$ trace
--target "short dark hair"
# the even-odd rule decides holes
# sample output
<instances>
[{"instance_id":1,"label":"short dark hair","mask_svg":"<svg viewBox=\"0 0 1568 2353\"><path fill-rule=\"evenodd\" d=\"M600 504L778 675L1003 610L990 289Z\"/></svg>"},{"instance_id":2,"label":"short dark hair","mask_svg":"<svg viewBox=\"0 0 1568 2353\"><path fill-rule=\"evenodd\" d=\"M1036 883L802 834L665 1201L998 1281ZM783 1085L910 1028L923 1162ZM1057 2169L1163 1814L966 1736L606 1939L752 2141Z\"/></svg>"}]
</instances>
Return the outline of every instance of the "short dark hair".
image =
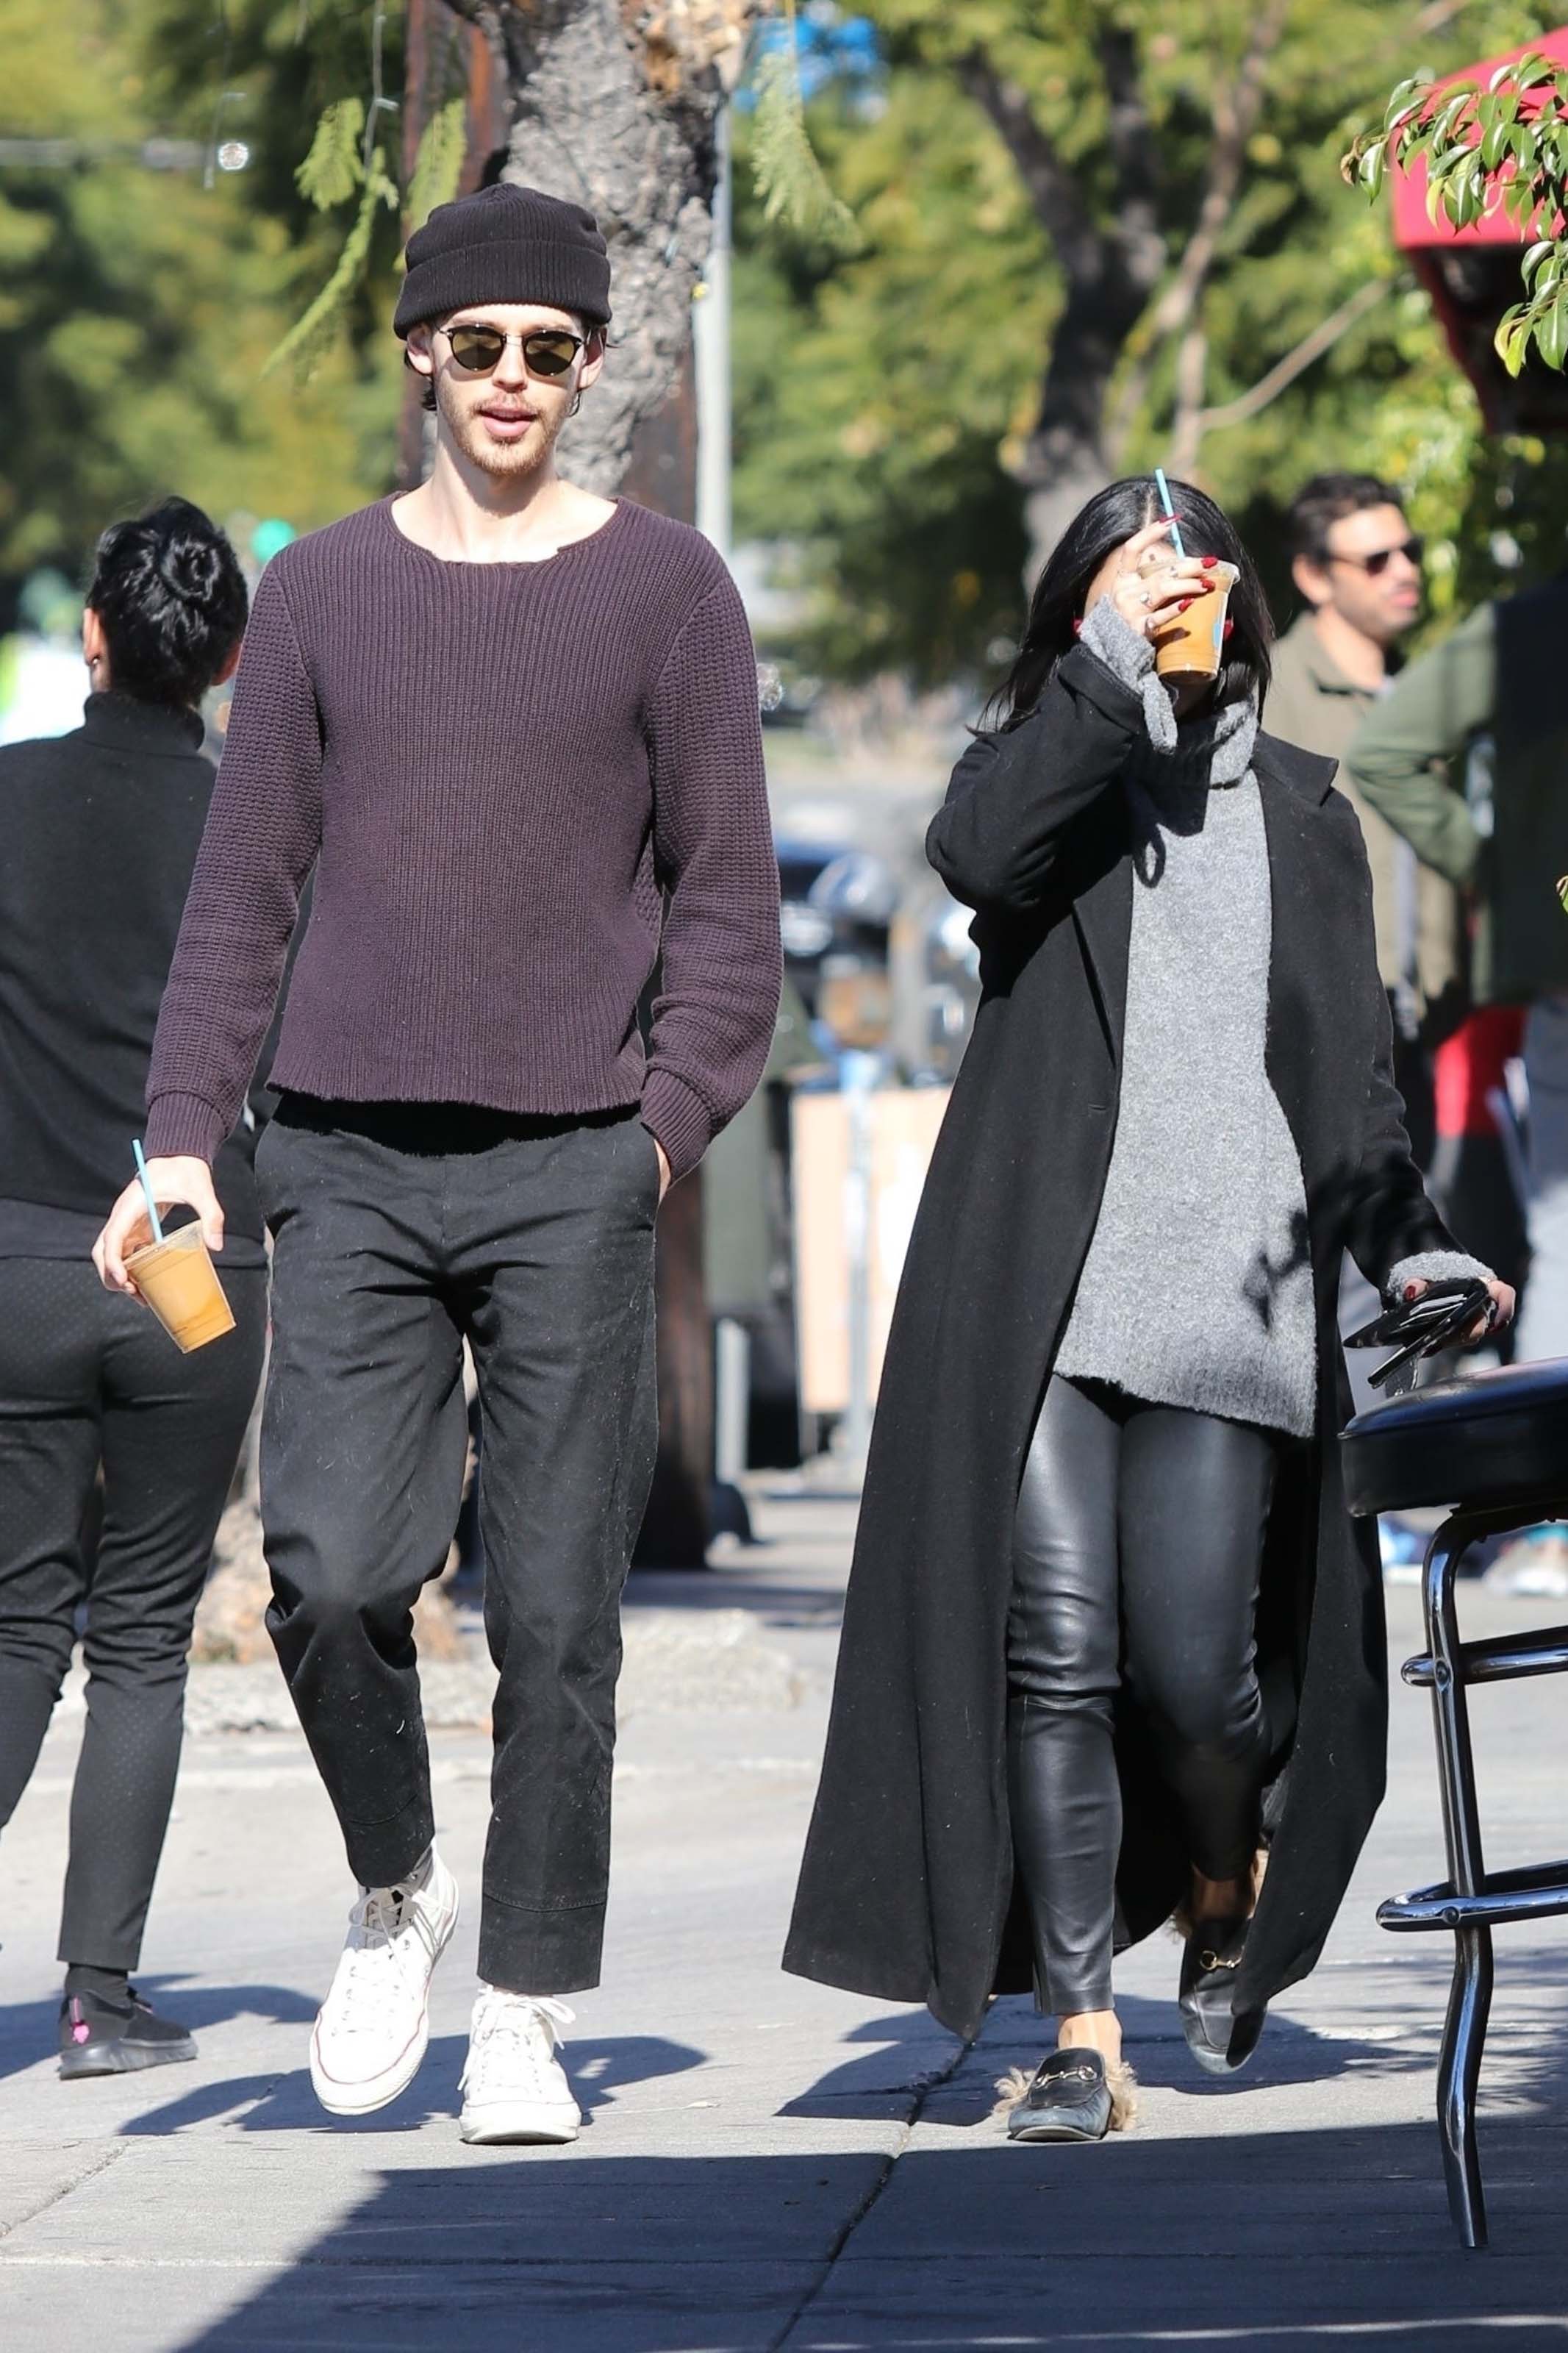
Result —
<instances>
[{"instance_id":1,"label":"short dark hair","mask_svg":"<svg viewBox=\"0 0 1568 2353\"><path fill-rule=\"evenodd\" d=\"M1072 647L1089 585L1108 556L1162 512L1157 486L1152 475L1117 480L1090 498L1067 528L1047 559L1036 586L1019 652L1007 679L987 706L985 719L1006 727L1032 710L1060 660ZM1215 688L1219 704L1265 697L1269 682L1273 628L1266 596L1255 565L1228 519L1214 501L1188 482L1170 484L1185 549L1193 555L1215 554L1235 565L1238 574L1227 607L1234 626Z\"/></svg>"},{"instance_id":2,"label":"short dark hair","mask_svg":"<svg viewBox=\"0 0 1568 2353\"><path fill-rule=\"evenodd\" d=\"M249 607L246 581L228 538L202 510L184 499L169 496L137 518L110 524L98 543L87 604L97 614L105 632L113 689L147 702L195 707L215 681L243 635Z\"/></svg>"},{"instance_id":3,"label":"short dark hair","mask_svg":"<svg viewBox=\"0 0 1568 2353\"><path fill-rule=\"evenodd\" d=\"M1405 499L1399 489L1371 474L1331 470L1313 477L1299 491L1285 515L1289 555L1322 564L1329 556L1328 535L1332 524L1355 512L1388 504L1404 512Z\"/></svg>"}]
</instances>

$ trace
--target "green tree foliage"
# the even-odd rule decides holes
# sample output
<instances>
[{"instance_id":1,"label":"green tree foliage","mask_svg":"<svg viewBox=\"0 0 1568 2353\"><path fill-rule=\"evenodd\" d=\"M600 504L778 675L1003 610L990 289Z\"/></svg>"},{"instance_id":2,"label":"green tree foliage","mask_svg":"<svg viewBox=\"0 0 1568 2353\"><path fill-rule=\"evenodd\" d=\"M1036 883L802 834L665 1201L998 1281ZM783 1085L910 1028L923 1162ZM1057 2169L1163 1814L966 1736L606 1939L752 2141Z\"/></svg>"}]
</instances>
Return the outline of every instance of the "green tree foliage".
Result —
<instances>
[{"instance_id":1,"label":"green tree foliage","mask_svg":"<svg viewBox=\"0 0 1568 2353\"><path fill-rule=\"evenodd\" d=\"M1374 197L1381 192L1389 165L1426 171L1428 216L1459 229L1473 227L1486 216L1500 213L1531 243L1522 261L1523 297L1505 311L1497 331L1497 350L1512 375L1519 375L1532 344L1547 365L1561 372L1568 363L1568 69L1532 51L1489 74L1484 86L1468 78L1440 87L1420 77L1408 79L1392 94L1381 132L1359 140L1345 168Z\"/></svg>"},{"instance_id":2,"label":"green tree foliage","mask_svg":"<svg viewBox=\"0 0 1568 2353\"><path fill-rule=\"evenodd\" d=\"M1433 546L1436 616L1499 586L1500 563L1560 561L1564 467L1538 442L1482 443L1476 405L1419 293L1401 276L1384 207L1358 207L1342 184L1339 161L1403 70L1447 71L1528 39L1561 12L1557 0L1449 9L1409 0L1280 0L1230 189L1216 188L1216 154L1237 112L1237 79L1270 21L1266 0L869 0L889 58L877 120L858 120L853 99L830 88L810 108L811 132L832 185L856 216L860 249L845 255L774 231L744 202L738 217L738 519L748 531L798 546L817 613L808 649L813 665L852 677L892 661L926 679L989 669L988 652L1017 627L1026 540L1021 513L1048 400L1065 396L1089 408L1101 476L1181 456L1234 511L1263 559L1282 619L1290 602L1278 517L1300 482L1322 466L1370 467L1405 484ZM1072 283L1063 258L1075 234L1132 244L1142 206L1156 237L1146 291L1091 403L1081 382L1052 385ZM1334 338L1269 398L1258 395L1328 329ZM1184 274L1206 237L1195 293L1183 310ZM1121 79L1108 75L1105 42L1119 37Z\"/></svg>"},{"instance_id":3,"label":"green tree foliage","mask_svg":"<svg viewBox=\"0 0 1568 2353\"><path fill-rule=\"evenodd\" d=\"M997 453L1025 422L1050 297L1044 245L1007 158L942 74L914 64L889 76L884 111L861 118L832 92L811 108L812 138L832 183L858 221L862 251L847 259L767 224L752 182L747 123L742 117L737 152L734 364L737 532L795 547L816 617L793 642L806 664L840 676L902 667L927 680L969 666L990 640L1015 628L1026 542L1019 493Z\"/></svg>"},{"instance_id":4,"label":"green tree foliage","mask_svg":"<svg viewBox=\"0 0 1568 2353\"><path fill-rule=\"evenodd\" d=\"M277 514L308 529L389 485L401 379L384 314L400 232L387 216L383 284L302 389L285 373L263 381L263 362L328 274L341 241L294 186L307 125L328 99L367 90L366 9L194 0L9 0L0 134L77 143L67 165L0 167L0 409L7 422L0 459L0 617L27 571L46 562L79 577L101 525L170 489L193 498L220 517ZM218 141L243 140L252 157L247 170L149 170L140 158L144 141L163 135L185 139L208 154Z\"/></svg>"}]
</instances>

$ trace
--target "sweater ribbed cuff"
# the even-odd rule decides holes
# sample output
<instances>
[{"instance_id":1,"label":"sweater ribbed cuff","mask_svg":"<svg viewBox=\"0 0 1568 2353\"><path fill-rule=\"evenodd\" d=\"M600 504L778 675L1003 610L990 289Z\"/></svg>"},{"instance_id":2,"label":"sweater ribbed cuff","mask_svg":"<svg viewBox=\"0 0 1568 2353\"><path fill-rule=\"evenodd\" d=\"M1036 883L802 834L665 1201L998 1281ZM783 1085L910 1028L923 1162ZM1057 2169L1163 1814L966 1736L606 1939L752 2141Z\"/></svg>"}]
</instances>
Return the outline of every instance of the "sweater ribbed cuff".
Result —
<instances>
[{"instance_id":1,"label":"sweater ribbed cuff","mask_svg":"<svg viewBox=\"0 0 1568 2353\"><path fill-rule=\"evenodd\" d=\"M1396 1263L1389 1271L1384 1285L1384 1296L1390 1304L1400 1303L1405 1284L1414 1282L1430 1282L1475 1280L1496 1281L1495 1271L1468 1254L1456 1251L1432 1250L1415 1254Z\"/></svg>"},{"instance_id":2,"label":"sweater ribbed cuff","mask_svg":"<svg viewBox=\"0 0 1568 2353\"><path fill-rule=\"evenodd\" d=\"M713 1136L716 1125L707 1106L689 1085L665 1068L656 1067L648 1070L640 1105L642 1121L661 1145L670 1164L672 1181L679 1180L699 1164Z\"/></svg>"},{"instance_id":3,"label":"sweater ribbed cuff","mask_svg":"<svg viewBox=\"0 0 1568 2353\"><path fill-rule=\"evenodd\" d=\"M163 1092L153 1098L149 1106L144 1142L146 1157L195 1156L211 1165L227 1133L221 1113L203 1098L191 1093Z\"/></svg>"}]
</instances>

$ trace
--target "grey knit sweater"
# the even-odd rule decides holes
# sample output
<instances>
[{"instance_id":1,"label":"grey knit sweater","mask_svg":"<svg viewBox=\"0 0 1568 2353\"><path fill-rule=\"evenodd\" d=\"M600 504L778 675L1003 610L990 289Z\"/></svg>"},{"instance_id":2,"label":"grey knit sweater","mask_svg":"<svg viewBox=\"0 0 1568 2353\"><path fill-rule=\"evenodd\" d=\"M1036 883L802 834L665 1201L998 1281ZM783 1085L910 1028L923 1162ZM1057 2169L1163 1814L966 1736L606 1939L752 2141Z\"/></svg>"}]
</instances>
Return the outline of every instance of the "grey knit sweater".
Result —
<instances>
[{"instance_id":1,"label":"grey knit sweater","mask_svg":"<svg viewBox=\"0 0 1568 2353\"><path fill-rule=\"evenodd\" d=\"M1314 1428L1317 1382L1315 1320L1303 1182L1294 1145L1264 1064L1271 932L1269 871L1260 797L1250 763L1258 720L1252 705L1235 705L1177 730L1168 696L1153 674L1152 650L1103 598L1085 622L1084 642L1142 695L1152 739L1134 752L1122 776L1134 827L1134 889L1118 1125L1101 1208L1055 1368L1061 1374L1107 1381L1140 1398L1306 1435Z\"/></svg>"},{"instance_id":2,"label":"grey knit sweater","mask_svg":"<svg viewBox=\"0 0 1568 2353\"><path fill-rule=\"evenodd\" d=\"M1236 705L1179 729L1148 645L1103 598L1089 613L1083 641L1142 697L1148 734L1122 772L1134 836L1134 888L1118 1123L1101 1208L1054 1369L1064 1376L1103 1380L1140 1398L1308 1436L1315 1426L1317 1379L1315 1314L1303 1181L1292 1136L1266 1072L1265 1053L1271 943L1270 872L1259 789L1249 763L1258 724L1253 705ZM1394 1267L1386 1285L1393 1299L1408 1281L1489 1274L1479 1262L1458 1253L1426 1253Z\"/></svg>"}]
</instances>

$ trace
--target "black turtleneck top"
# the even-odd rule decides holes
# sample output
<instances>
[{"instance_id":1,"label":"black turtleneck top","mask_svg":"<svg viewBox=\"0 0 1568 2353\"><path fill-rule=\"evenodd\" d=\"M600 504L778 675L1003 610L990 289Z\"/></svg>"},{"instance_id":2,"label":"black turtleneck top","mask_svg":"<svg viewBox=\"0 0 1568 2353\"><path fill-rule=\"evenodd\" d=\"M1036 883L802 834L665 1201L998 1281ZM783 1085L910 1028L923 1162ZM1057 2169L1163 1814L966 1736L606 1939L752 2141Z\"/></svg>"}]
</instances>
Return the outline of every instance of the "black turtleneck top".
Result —
<instances>
[{"instance_id":1,"label":"black turtleneck top","mask_svg":"<svg viewBox=\"0 0 1568 2353\"><path fill-rule=\"evenodd\" d=\"M142 1132L147 1071L159 1008L216 778L197 714L111 692L89 697L82 727L66 735L0 747L0 1256L86 1256L110 1207L133 1171L132 1139ZM223 1264L264 1264L263 1227L250 1166L251 1137L243 1128L219 1152L216 1174L228 1229Z\"/></svg>"}]
</instances>

